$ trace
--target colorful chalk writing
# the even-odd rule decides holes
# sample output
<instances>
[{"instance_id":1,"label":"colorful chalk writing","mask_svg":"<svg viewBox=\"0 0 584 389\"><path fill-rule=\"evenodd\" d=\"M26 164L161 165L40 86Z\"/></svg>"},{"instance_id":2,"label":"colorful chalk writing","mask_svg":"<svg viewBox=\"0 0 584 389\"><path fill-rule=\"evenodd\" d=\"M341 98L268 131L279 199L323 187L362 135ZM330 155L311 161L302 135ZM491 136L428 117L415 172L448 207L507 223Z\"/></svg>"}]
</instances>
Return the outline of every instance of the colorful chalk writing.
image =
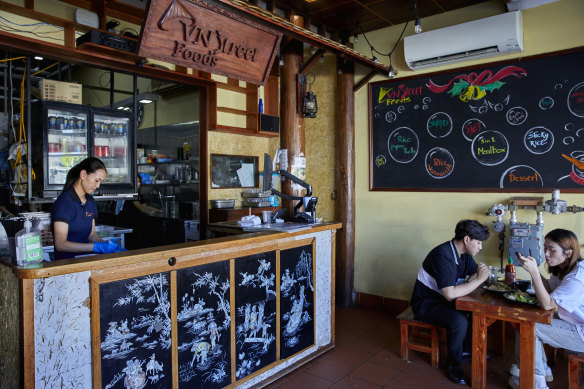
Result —
<instances>
[{"instance_id":1,"label":"colorful chalk writing","mask_svg":"<svg viewBox=\"0 0 584 389\"><path fill-rule=\"evenodd\" d=\"M546 96L539 101L539 105L540 109L544 110L548 110L552 108L554 105L554 101L552 97Z\"/></svg>"},{"instance_id":2,"label":"colorful chalk writing","mask_svg":"<svg viewBox=\"0 0 584 389\"><path fill-rule=\"evenodd\" d=\"M401 163L407 163L413 160L417 155L419 148L419 140L417 134L412 129L405 127L400 127L391 133L388 139L388 146L389 154L394 161Z\"/></svg>"},{"instance_id":3,"label":"colorful chalk writing","mask_svg":"<svg viewBox=\"0 0 584 389\"><path fill-rule=\"evenodd\" d=\"M486 96L486 92L491 92L500 88L506 84L500 80L510 76L521 78L528 75L523 68L515 66L508 66L493 74L492 70L485 70L480 73L473 72L466 74L458 75L454 77L447 83L443 85L439 85L430 80L426 85L429 90L435 93L443 93L447 91L452 97L458 96L462 102L467 102L474 100L479 100Z\"/></svg>"},{"instance_id":4,"label":"colorful chalk writing","mask_svg":"<svg viewBox=\"0 0 584 389\"><path fill-rule=\"evenodd\" d=\"M506 170L502 175L500 179L500 188L524 188L543 187L543 181L541 176L538 171L531 167L526 165L517 165Z\"/></svg>"},{"instance_id":5,"label":"colorful chalk writing","mask_svg":"<svg viewBox=\"0 0 584 389\"><path fill-rule=\"evenodd\" d=\"M507 139L501 132L495 131L487 131L474 138L471 148L473 157L480 163L486 166L492 166L500 164L507 158L509 151L509 147Z\"/></svg>"},{"instance_id":6,"label":"colorful chalk writing","mask_svg":"<svg viewBox=\"0 0 584 389\"><path fill-rule=\"evenodd\" d=\"M449 176L453 172L454 168L454 158L451 153L447 150L443 148L439 147L435 147L428 152L425 159L425 164L427 173L433 178L438 179L443 179Z\"/></svg>"},{"instance_id":7,"label":"colorful chalk writing","mask_svg":"<svg viewBox=\"0 0 584 389\"><path fill-rule=\"evenodd\" d=\"M430 135L435 138L441 138L445 137L451 133L453 125L451 117L447 113L441 112L437 112L430 116L427 122L427 130Z\"/></svg>"},{"instance_id":8,"label":"colorful chalk writing","mask_svg":"<svg viewBox=\"0 0 584 389\"><path fill-rule=\"evenodd\" d=\"M554 143L554 136L552 132L546 128L542 127L536 127L527 131L524 138L524 142L525 146L531 153L538 154L543 154L549 151L552 147Z\"/></svg>"},{"instance_id":9,"label":"colorful chalk writing","mask_svg":"<svg viewBox=\"0 0 584 389\"><path fill-rule=\"evenodd\" d=\"M475 136L484 131L486 127L484 123L480 120L475 118L471 118L464 123L462 127L462 133L465 139L469 141L473 140Z\"/></svg>"},{"instance_id":10,"label":"colorful chalk writing","mask_svg":"<svg viewBox=\"0 0 584 389\"><path fill-rule=\"evenodd\" d=\"M512 125L519 125L523 124L526 120L528 116L528 113L526 109L522 107L512 107L507 111L506 118L507 122Z\"/></svg>"},{"instance_id":11,"label":"colorful chalk writing","mask_svg":"<svg viewBox=\"0 0 584 389\"><path fill-rule=\"evenodd\" d=\"M396 87L398 88L393 87L387 88L380 88L378 99L378 103L384 103L388 106L393 105L397 105L406 103L410 103L412 100L412 96L422 96L422 85L415 87L408 87L403 84L401 84Z\"/></svg>"},{"instance_id":12,"label":"colorful chalk writing","mask_svg":"<svg viewBox=\"0 0 584 389\"><path fill-rule=\"evenodd\" d=\"M397 115L392 111L388 111L385 116L385 119L388 123L392 123L396 121L397 117Z\"/></svg>"},{"instance_id":13,"label":"colorful chalk writing","mask_svg":"<svg viewBox=\"0 0 584 389\"><path fill-rule=\"evenodd\" d=\"M580 150L575 150L568 155L562 154L563 158L572 163L572 169L569 174L558 179L558 182L564 181L568 181L573 182L581 186L584 186L584 151Z\"/></svg>"},{"instance_id":14,"label":"colorful chalk writing","mask_svg":"<svg viewBox=\"0 0 584 389\"><path fill-rule=\"evenodd\" d=\"M491 110L496 112L500 112L504 110L505 106L509 104L510 97L509 94L506 98L498 102L494 102L487 99L483 99L481 105L476 105L469 103L468 106L473 113L478 113L482 115L486 114Z\"/></svg>"},{"instance_id":15,"label":"colorful chalk writing","mask_svg":"<svg viewBox=\"0 0 584 389\"><path fill-rule=\"evenodd\" d=\"M386 164L387 160L386 160L385 156L381 155L378 155L376 158L376 166L379 167L380 167Z\"/></svg>"},{"instance_id":16,"label":"colorful chalk writing","mask_svg":"<svg viewBox=\"0 0 584 389\"><path fill-rule=\"evenodd\" d=\"M573 87L568 94L567 101L568 108L570 112L574 115L578 117L584 117L584 82L581 82Z\"/></svg>"}]
</instances>

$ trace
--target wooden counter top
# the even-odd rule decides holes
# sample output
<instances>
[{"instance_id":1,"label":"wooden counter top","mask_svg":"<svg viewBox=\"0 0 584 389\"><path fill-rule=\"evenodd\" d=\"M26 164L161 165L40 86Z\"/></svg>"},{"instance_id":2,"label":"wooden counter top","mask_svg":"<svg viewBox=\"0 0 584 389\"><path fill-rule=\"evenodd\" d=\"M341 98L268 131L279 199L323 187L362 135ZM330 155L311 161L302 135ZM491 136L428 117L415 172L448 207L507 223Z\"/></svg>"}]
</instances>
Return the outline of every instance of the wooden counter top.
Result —
<instances>
[{"instance_id":1,"label":"wooden counter top","mask_svg":"<svg viewBox=\"0 0 584 389\"><path fill-rule=\"evenodd\" d=\"M268 232L252 233L178 244L106 254L49 262L44 262L27 267L18 265L0 258L0 264L11 267L16 276L21 279L37 279L79 272L101 270L122 267L132 267L139 264L141 268L146 267L155 267L158 271L179 269L185 266L192 266L192 259L200 258L203 262L207 252L221 250L229 251L246 249L244 247L271 246L275 240L289 237L293 239L297 236L322 231L342 228L342 223L325 223L314 226L310 229L291 233L277 232ZM181 261L189 260L189 264L181 265Z\"/></svg>"}]
</instances>

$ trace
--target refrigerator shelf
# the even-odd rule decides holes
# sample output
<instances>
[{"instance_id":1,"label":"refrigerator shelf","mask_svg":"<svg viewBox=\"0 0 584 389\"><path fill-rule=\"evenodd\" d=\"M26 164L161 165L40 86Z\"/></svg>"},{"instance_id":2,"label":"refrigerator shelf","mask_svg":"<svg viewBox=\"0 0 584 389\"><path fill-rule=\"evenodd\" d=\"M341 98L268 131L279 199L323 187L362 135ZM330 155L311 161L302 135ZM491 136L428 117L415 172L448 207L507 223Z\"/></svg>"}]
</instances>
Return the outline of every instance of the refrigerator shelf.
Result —
<instances>
[{"instance_id":1,"label":"refrigerator shelf","mask_svg":"<svg viewBox=\"0 0 584 389\"><path fill-rule=\"evenodd\" d=\"M49 158L53 157L72 156L87 156L87 152L49 152L48 155Z\"/></svg>"},{"instance_id":2,"label":"refrigerator shelf","mask_svg":"<svg viewBox=\"0 0 584 389\"><path fill-rule=\"evenodd\" d=\"M125 133L107 134L100 133L96 133L95 136L96 139L106 139L119 138L123 138L127 137L127 134Z\"/></svg>"},{"instance_id":3,"label":"refrigerator shelf","mask_svg":"<svg viewBox=\"0 0 584 389\"><path fill-rule=\"evenodd\" d=\"M49 129L48 132L49 135L68 135L81 136L85 137L87 132L87 129L83 128L79 129Z\"/></svg>"}]
</instances>

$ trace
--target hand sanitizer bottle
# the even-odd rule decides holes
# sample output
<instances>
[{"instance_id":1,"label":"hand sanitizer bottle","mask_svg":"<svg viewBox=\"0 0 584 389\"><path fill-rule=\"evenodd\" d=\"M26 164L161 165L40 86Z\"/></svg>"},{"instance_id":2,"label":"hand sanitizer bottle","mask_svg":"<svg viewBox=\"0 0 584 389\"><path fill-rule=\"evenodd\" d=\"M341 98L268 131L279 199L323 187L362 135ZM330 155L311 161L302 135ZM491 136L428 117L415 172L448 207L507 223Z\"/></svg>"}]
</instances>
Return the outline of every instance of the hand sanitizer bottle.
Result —
<instances>
[{"instance_id":1,"label":"hand sanitizer bottle","mask_svg":"<svg viewBox=\"0 0 584 389\"><path fill-rule=\"evenodd\" d=\"M42 249L40 232L36 230L32 230L32 222L27 218L24 223L24 228L15 234L16 258L18 265L25 265L33 263L37 263L42 261Z\"/></svg>"}]
</instances>

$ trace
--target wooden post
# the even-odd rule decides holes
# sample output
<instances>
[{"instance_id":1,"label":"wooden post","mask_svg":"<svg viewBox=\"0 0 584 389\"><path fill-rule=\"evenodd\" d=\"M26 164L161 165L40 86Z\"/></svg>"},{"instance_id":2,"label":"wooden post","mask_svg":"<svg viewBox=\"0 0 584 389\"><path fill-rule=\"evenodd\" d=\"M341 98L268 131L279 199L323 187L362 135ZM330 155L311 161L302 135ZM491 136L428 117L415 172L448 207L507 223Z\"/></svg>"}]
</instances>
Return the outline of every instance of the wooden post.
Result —
<instances>
[{"instance_id":1,"label":"wooden post","mask_svg":"<svg viewBox=\"0 0 584 389\"><path fill-rule=\"evenodd\" d=\"M337 135L336 139L338 160L336 173L338 197L336 204L336 211L337 219L343 226L337 235L336 279L338 303L344 306L350 306L353 302L354 264L355 234L355 211L354 207L355 197L355 140L354 117L354 96L353 92L354 82L354 63L338 58L338 67L340 71L337 78L338 90Z\"/></svg>"},{"instance_id":2,"label":"wooden post","mask_svg":"<svg viewBox=\"0 0 584 389\"><path fill-rule=\"evenodd\" d=\"M280 140L280 149L287 149L288 167L289 172L295 157L304 157L305 147L305 134L304 119L298 111L297 103L298 99L297 94L297 75L303 60L303 43L285 36L283 42L282 55L284 59L284 65L281 72L281 83L282 87L281 100L281 117ZM286 180L282 186L282 192L289 195L302 196L302 190L293 190L291 180ZM294 217L294 211L297 201L287 200L282 200L283 208L288 209L288 215ZM294 14L291 18L291 22L299 26L303 26L303 18Z\"/></svg>"}]
</instances>

